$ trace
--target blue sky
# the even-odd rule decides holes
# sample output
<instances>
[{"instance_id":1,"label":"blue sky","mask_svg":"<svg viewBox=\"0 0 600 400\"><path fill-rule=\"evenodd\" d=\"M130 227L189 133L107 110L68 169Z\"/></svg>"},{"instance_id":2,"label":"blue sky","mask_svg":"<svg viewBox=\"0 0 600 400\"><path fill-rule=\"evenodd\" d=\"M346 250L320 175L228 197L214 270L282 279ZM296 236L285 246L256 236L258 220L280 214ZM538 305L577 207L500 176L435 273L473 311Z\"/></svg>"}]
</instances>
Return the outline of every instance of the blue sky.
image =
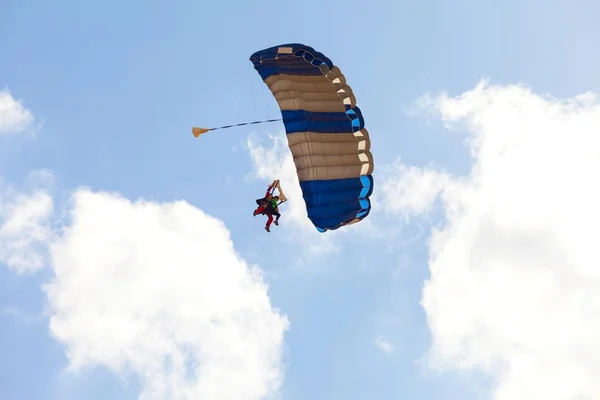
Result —
<instances>
[{"instance_id":1,"label":"blue sky","mask_svg":"<svg viewBox=\"0 0 600 400\"><path fill-rule=\"evenodd\" d=\"M282 126L276 124L211 133L195 141L191 134L191 126L214 126L279 116L277 105L247 58L256 50L282 43L303 42L328 55L342 70L355 93L369 129L375 161L375 192L394 175L392 165L399 156L405 165L419 167L434 166L452 175L468 175L472 161L464 142L468 128L448 134L439 118L408 113L425 93L448 92L451 97L474 88L483 77L498 85L523 83L536 92L562 98L600 89L596 23L600 5L586 0L571 8L561 1L507 1L497 4L475 1L378 2L376 6L357 1L303 2L203 2L113 1L98 2L11 0L0 5L0 83L35 116L34 135L0 135L0 172L5 184L27 191L31 171L43 169L53 174L41 184L51 194L57 209L67 209L74 190L83 186L94 192L118 193L131 201L141 198L161 203L184 200L223 222L240 257L263 270L271 305L289 320L282 357L285 368L279 396L283 399L474 399L490 388L488 380L475 371L441 373L430 369L425 359L432 341L425 311L420 304L424 281L430 277L429 229L444 220L443 210L405 220L401 216L385 217L396 197L376 194L373 217L345 232L330 233L333 251L315 249L324 235L287 222L285 205L281 225L266 235L261 221L250 216L256 198L262 195L270 177L255 177L258 166L249 149L248 140L271 151L269 134L283 137ZM78 341L76 335L62 341L51 335L48 316L57 312L40 287L61 273L59 257L33 273L20 274L7 265L0 273L0 399L137 399L142 383L134 373L114 372L102 364L70 374L64 341ZM50 225L56 229L68 220L59 211L52 215ZM390 355L376 346L378 336L396 348ZM221 265L199 262L198 269L218 269ZM278 148L278 157L286 157L285 148ZM279 175L276 162L270 172Z\"/></svg>"}]
</instances>

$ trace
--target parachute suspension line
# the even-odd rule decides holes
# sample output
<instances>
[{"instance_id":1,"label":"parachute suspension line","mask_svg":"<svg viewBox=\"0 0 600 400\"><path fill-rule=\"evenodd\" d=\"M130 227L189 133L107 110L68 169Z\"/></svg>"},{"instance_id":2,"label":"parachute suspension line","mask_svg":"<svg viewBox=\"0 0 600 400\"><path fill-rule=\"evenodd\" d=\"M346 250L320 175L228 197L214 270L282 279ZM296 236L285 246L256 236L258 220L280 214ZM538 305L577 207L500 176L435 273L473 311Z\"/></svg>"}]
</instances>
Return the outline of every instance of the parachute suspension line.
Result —
<instances>
[{"instance_id":1,"label":"parachute suspension line","mask_svg":"<svg viewBox=\"0 0 600 400\"><path fill-rule=\"evenodd\" d=\"M256 121L240 123L238 124L228 125L217 127L209 128L205 128L193 127L192 132L195 137L198 137L203 134L210 131L218 130L247 125L258 124L268 123L273 122L282 121L282 117L277 119L272 119Z\"/></svg>"}]
</instances>

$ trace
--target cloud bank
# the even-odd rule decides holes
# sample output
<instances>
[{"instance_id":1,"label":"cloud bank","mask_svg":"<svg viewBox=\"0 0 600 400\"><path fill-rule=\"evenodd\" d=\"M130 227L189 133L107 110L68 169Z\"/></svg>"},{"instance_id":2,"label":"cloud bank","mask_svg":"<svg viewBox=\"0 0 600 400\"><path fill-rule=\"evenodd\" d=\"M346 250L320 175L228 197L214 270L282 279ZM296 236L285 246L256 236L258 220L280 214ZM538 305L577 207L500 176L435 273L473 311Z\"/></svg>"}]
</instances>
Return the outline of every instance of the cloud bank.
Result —
<instances>
[{"instance_id":1,"label":"cloud bank","mask_svg":"<svg viewBox=\"0 0 600 400\"><path fill-rule=\"evenodd\" d=\"M72 221L50 248L55 277L46 287L49 303L51 333L67 347L72 370L96 363L118 372L128 368L143 378L145 384L141 399L233 399L238 398L259 399L278 390L282 381L281 349L288 322L271 304L259 270L249 266L236 254L227 229L222 223L185 202L159 204L143 201L132 202L115 194L97 193L81 189L74 194L70 215Z\"/></svg>"},{"instance_id":2,"label":"cloud bank","mask_svg":"<svg viewBox=\"0 0 600 400\"><path fill-rule=\"evenodd\" d=\"M491 86L484 82L454 99L445 94L424 98L420 104L438 115L448 128L468 130L473 168L468 176L458 178L430 168L414 168L398 163L396 177L386 183L390 201L399 198L391 212L419 214L430 210L433 201L440 198L446 224L433 229L429 249L430 278L424 286L422 301L433 337L431 360L437 367L484 371L495 379L489 398L496 400L542 399L553 400L600 398L600 277L597 228L600 224L600 107L597 97L589 93L565 100L541 96L520 85Z\"/></svg>"},{"instance_id":3,"label":"cloud bank","mask_svg":"<svg viewBox=\"0 0 600 400\"><path fill-rule=\"evenodd\" d=\"M49 186L52 176L48 171L34 171L30 175L26 191L0 181L0 262L19 273L31 273L45 267L50 267L53 275L45 287L50 334L66 348L71 372L95 365L105 367L117 373L135 373L142 381L141 399L261 399L277 394L283 379L282 351L285 333L289 325L287 318L272 306L259 267L249 265L238 255L223 223L185 202L157 203L140 200L133 202L117 194L77 189L65 210L56 210ZM34 116L6 91L0 92L0 132L22 132L31 124ZM2 314L21 315L20 309L4 307Z\"/></svg>"}]
</instances>

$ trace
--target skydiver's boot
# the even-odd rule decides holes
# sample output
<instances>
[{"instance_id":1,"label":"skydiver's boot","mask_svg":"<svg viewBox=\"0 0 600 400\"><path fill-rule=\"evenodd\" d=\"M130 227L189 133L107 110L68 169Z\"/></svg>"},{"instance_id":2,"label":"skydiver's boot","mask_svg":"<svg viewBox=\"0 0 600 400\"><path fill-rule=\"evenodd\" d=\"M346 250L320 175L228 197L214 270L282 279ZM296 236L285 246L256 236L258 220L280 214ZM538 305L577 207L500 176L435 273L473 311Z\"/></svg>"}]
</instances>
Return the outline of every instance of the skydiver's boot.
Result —
<instances>
[{"instance_id":1,"label":"skydiver's boot","mask_svg":"<svg viewBox=\"0 0 600 400\"><path fill-rule=\"evenodd\" d=\"M279 225L278 221L276 220L272 222L277 226Z\"/></svg>"},{"instance_id":2,"label":"skydiver's boot","mask_svg":"<svg viewBox=\"0 0 600 400\"><path fill-rule=\"evenodd\" d=\"M265 226L265 230L268 232L270 232L270 228L267 226Z\"/></svg>"}]
</instances>

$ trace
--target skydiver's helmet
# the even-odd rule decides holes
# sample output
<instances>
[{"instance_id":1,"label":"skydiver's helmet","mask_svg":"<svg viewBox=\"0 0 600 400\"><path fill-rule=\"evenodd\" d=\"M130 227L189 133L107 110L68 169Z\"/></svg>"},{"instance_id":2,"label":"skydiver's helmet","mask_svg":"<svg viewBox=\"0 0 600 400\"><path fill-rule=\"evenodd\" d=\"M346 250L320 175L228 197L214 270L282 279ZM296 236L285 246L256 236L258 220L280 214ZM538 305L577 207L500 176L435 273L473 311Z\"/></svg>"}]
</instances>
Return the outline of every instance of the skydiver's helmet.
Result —
<instances>
[{"instance_id":1,"label":"skydiver's helmet","mask_svg":"<svg viewBox=\"0 0 600 400\"><path fill-rule=\"evenodd\" d=\"M279 196L273 196L273 198L275 201L279 201Z\"/></svg>"}]
</instances>

